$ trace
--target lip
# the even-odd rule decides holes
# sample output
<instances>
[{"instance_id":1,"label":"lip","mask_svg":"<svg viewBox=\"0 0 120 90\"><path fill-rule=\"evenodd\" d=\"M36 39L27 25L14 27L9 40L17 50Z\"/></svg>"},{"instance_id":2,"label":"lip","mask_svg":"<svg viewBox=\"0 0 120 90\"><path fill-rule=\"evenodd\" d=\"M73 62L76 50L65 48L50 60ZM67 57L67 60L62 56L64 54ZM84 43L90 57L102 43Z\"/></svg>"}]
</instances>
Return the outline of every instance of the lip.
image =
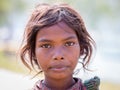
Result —
<instances>
[{"instance_id":1,"label":"lip","mask_svg":"<svg viewBox=\"0 0 120 90\"><path fill-rule=\"evenodd\" d=\"M51 70L56 72L60 72L65 71L68 67L64 65L55 65L49 68L51 69Z\"/></svg>"}]
</instances>

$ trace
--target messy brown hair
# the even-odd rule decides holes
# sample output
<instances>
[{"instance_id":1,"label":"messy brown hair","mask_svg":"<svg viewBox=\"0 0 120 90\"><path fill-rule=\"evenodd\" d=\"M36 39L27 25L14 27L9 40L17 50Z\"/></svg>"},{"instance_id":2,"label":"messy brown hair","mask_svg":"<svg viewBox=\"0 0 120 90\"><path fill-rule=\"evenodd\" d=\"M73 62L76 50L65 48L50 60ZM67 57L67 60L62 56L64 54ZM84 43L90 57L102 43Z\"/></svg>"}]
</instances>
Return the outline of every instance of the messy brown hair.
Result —
<instances>
[{"instance_id":1,"label":"messy brown hair","mask_svg":"<svg viewBox=\"0 0 120 90\"><path fill-rule=\"evenodd\" d=\"M39 4L35 9L32 14L29 21L28 22L25 29L24 37L23 41L25 42L22 46L20 54L21 59L25 66L26 66L31 70L33 67L35 70L35 66L38 66L39 68L37 61L35 57L35 45L37 32L42 29L42 28L51 26L58 23L62 21L75 31L76 35L77 35L80 47L80 57L82 57L82 62L81 62L84 69L86 69L86 67L90 61L93 52L93 48L95 45L94 41L89 34L86 29L83 21L80 15L73 9L68 5L66 4L53 5L45 4ZM40 67L39 69L41 70Z\"/></svg>"}]
</instances>

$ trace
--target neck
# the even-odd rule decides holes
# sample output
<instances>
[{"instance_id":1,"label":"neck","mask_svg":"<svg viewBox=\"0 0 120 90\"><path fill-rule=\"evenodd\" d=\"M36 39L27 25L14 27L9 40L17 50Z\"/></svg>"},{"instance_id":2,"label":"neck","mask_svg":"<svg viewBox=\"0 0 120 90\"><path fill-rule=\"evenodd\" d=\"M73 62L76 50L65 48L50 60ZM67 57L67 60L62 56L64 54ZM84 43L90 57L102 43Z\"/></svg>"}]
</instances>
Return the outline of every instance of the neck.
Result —
<instances>
[{"instance_id":1,"label":"neck","mask_svg":"<svg viewBox=\"0 0 120 90\"><path fill-rule=\"evenodd\" d=\"M55 79L51 78L53 79L47 78L45 78L44 84L49 88L53 90L65 90L69 88L76 83L75 82L75 81L72 76L67 78L61 79Z\"/></svg>"}]
</instances>

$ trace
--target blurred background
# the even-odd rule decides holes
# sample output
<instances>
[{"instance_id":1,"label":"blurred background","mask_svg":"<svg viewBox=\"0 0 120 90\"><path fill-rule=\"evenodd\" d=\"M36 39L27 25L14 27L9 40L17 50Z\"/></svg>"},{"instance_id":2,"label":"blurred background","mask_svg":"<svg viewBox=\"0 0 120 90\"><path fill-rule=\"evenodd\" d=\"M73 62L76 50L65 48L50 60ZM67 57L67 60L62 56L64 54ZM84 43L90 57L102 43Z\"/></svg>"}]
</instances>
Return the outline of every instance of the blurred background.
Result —
<instances>
[{"instance_id":1,"label":"blurred background","mask_svg":"<svg viewBox=\"0 0 120 90\"><path fill-rule=\"evenodd\" d=\"M19 48L23 37L23 31L32 11L37 4L42 2L49 3L65 2L69 4L77 10L81 15L86 25L87 30L88 30L96 42L97 46L96 53L94 57L94 60L92 61L90 66L96 71L92 72L91 72L81 76L82 77L86 78L87 76L91 77L94 75L100 76L101 80L100 90L120 90L120 34L120 0L0 0L0 86L1 84L0 90L8 90L6 89L15 90L27 90L33 86L35 81L39 78L30 79L31 77L28 70L23 65L18 57L17 53L19 52Z\"/></svg>"}]
</instances>

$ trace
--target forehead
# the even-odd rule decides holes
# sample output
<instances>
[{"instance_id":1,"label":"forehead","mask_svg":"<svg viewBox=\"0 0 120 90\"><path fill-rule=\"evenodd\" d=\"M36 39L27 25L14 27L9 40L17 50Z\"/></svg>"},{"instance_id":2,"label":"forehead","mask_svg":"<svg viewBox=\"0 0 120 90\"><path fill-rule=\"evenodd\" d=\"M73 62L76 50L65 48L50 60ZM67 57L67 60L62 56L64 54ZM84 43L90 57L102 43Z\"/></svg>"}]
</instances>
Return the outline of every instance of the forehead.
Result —
<instances>
[{"instance_id":1,"label":"forehead","mask_svg":"<svg viewBox=\"0 0 120 90\"><path fill-rule=\"evenodd\" d=\"M71 28L65 23L64 22L60 22L56 24L48 27L45 27L40 30L39 31L38 33L44 34L42 33L47 34L48 33L49 35L51 31L51 34L53 31L55 35L55 33L58 34L60 33L58 32L65 32L69 34L72 33L70 34L75 34L75 31Z\"/></svg>"},{"instance_id":2,"label":"forehead","mask_svg":"<svg viewBox=\"0 0 120 90\"><path fill-rule=\"evenodd\" d=\"M65 38L72 37L78 38L77 37L74 30L68 26L68 25L63 22L60 22L52 26L43 28L42 29L38 31L37 36L37 40L39 37L39 39L41 38L45 38L49 39L47 38L51 39L55 38L56 39L60 38L60 39L64 38L63 39Z\"/></svg>"}]
</instances>

